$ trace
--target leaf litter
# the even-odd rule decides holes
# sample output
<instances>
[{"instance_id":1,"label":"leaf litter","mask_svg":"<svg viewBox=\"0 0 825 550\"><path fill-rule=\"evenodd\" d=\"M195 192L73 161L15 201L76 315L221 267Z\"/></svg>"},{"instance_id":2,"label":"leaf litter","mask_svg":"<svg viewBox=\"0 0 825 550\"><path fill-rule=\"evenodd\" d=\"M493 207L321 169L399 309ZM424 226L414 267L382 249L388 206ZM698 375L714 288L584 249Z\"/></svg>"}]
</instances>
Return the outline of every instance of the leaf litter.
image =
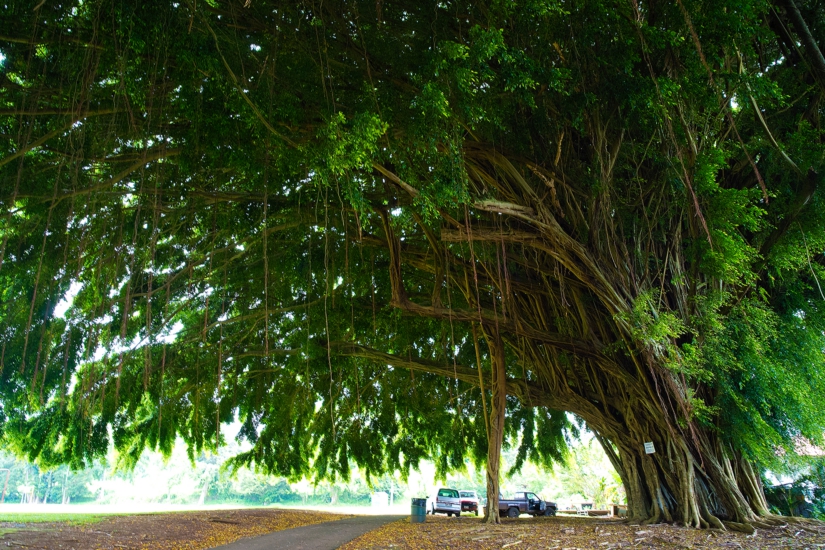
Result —
<instances>
[{"instance_id":1,"label":"leaf litter","mask_svg":"<svg viewBox=\"0 0 825 550\"><path fill-rule=\"evenodd\" d=\"M276 531L345 518L353 516L312 511L263 508L219 510L115 516L97 522L92 526L74 525L64 522L22 524L16 531L0 536L0 548L23 548L27 550L121 550L204 550L230 543L242 538L257 536ZM5 526L0 520L0 528Z\"/></svg>"},{"instance_id":2,"label":"leaf litter","mask_svg":"<svg viewBox=\"0 0 825 550\"><path fill-rule=\"evenodd\" d=\"M701 549L716 550L736 548L759 550L790 549L816 549L825 547L825 523L812 522L803 528L798 525L786 525L773 529L758 529L752 534L715 530L703 530L666 524L642 526L621 520L570 517L502 519L501 525L486 525L482 518L470 517L449 518L440 516L427 516L425 523L411 524L408 519L397 521L365 534L342 546L340 550L379 550L392 548L399 550L490 550L504 548L515 550L549 550L678 549Z\"/></svg>"}]
</instances>

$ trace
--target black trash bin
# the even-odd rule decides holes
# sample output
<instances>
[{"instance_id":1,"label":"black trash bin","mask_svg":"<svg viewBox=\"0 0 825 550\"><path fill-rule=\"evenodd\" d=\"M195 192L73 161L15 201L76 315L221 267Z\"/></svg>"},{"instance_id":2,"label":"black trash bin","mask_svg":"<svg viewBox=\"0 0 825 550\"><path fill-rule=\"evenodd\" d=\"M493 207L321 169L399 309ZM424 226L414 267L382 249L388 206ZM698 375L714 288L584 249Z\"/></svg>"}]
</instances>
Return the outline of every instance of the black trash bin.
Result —
<instances>
[{"instance_id":1,"label":"black trash bin","mask_svg":"<svg viewBox=\"0 0 825 550\"><path fill-rule=\"evenodd\" d=\"M425 522L426 518L426 498L411 498L411 510L410 523L421 523Z\"/></svg>"}]
</instances>

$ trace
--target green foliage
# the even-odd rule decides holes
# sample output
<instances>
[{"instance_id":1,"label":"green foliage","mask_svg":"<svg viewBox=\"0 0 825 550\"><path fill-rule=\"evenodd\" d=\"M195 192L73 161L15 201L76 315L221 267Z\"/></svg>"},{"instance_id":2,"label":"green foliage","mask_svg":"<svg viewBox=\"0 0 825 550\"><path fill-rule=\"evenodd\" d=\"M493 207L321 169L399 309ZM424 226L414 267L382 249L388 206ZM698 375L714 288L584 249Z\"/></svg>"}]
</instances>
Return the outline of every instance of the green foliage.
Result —
<instances>
[{"instance_id":1,"label":"green foliage","mask_svg":"<svg viewBox=\"0 0 825 550\"><path fill-rule=\"evenodd\" d=\"M825 461L821 457L806 457L792 461L791 470L793 481L773 486L768 480L763 480L766 486L766 497L771 508L777 513L784 515L802 515L822 520L825 516Z\"/></svg>"},{"instance_id":2,"label":"green foliage","mask_svg":"<svg viewBox=\"0 0 825 550\"><path fill-rule=\"evenodd\" d=\"M649 291L638 296L634 302L630 312L619 314L619 319L631 326L631 333L634 339L641 341L651 348L659 346L667 345L685 332L684 322L671 312L657 312L657 297L654 291Z\"/></svg>"},{"instance_id":3,"label":"green foliage","mask_svg":"<svg viewBox=\"0 0 825 550\"><path fill-rule=\"evenodd\" d=\"M595 509L605 509L611 504L622 504L627 502L619 476L611 466L607 458L597 442L594 438L590 438L572 447L570 455L564 468L560 468L558 474L560 485L567 494L557 496L565 499L577 494L586 500L593 502Z\"/></svg>"},{"instance_id":4,"label":"green foliage","mask_svg":"<svg viewBox=\"0 0 825 550\"><path fill-rule=\"evenodd\" d=\"M512 446L517 449L514 461L507 474L509 477L522 470L526 460L551 472L555 463L563 464L568 457L567 453L568 445L572 439L579 439L579 428L571 423L564 412L532 408L517 409L509 418L510 423L515 425L514 434L520 436L520 440L517 445Z\"/></svg>"}]
</instances>

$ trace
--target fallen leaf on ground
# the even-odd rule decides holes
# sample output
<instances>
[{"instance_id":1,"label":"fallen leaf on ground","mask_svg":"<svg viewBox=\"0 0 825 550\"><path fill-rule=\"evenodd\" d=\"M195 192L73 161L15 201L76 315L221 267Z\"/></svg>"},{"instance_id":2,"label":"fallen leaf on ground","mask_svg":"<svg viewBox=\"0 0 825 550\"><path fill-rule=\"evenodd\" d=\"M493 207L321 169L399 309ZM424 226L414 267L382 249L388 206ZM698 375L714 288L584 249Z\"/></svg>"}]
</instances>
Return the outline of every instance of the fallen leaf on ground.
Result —
<instances>
[{"instance_id":1,"label":"fallen leaf on ground","mask_svg":"<svg viewBox=\"0 0 825 550\"><path fill-rule=\"evenodd\" d=\"M550 517L503 519L500 525L485 524L483 518L449 518L427 516L426 523L412 524L407 519L393 522L355 539L339 550L379 550L388 548L392 545L399 550L496 550L507 547L528 549L559 550L668 549L686 549L719 550L731 548L745 548L752 550L798 549L813 548L819 543L825 548L825 523L815 523L810 533L807 529L796 538L799 527L791 530L786 527L770 530L760 529L756 536L728 531L715 532L666 524L639 530L639 525L631 525L622 520L614 519L571 517ZM605 543L604 536L611 539Z\"/></svg>"}]
</instances>

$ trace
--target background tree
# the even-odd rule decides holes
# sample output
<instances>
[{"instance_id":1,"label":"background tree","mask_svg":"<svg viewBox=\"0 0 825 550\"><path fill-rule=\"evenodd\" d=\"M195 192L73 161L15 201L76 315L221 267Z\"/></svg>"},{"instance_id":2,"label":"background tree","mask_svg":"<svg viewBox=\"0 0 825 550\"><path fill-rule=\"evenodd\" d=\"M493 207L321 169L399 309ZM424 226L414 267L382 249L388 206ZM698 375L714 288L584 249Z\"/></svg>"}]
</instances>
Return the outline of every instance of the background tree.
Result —
<instances>
[{"instance_id":1,"label":"background tree","mask_svg":"<svg viewBox=\"0 0 825 550\"><path fill-rule=\"evenodd\" d=\"M431 455L443 473L470 457L487 464L488 518L496 522L500 448L507 435L522 431L520 458L545 463L562 458L568 410L593 430L622 478L632 519L747 529L772 523L757 471L801 435L822 442L823 356L824 207L819 186L822 161L822 12L817 2L543 2L277 2L98 2L10 3L2 17L2 156L0 160L1 428L5 443L42 462L81 465L105 452L109 440L134 462L146 446L168 452L179 434L194 454L221 444L220 424L238 416L252 448L233 460L296 479L313 469L321 477L347 477L353 461L369 476L410 468ZM56 304L73 297L66 315L55 315Z\"/></svg>"},{"instance_id":2,"label":"background tree","mask_svg":"<svg viewBox=\"0 0 825 550\"><path fill-rule=\"evenodd\" d=\"M566 467L558 471L557 476L560 487L564 487L566 494L562 497L567 498L577 494L581 496L585 501L591 501L595 509L606 509L612 504L623 504L625 500L620 478L608 465L608 459L601 451L595 439L590 439L572 448Z\"/></svg>"}]
</instances>

